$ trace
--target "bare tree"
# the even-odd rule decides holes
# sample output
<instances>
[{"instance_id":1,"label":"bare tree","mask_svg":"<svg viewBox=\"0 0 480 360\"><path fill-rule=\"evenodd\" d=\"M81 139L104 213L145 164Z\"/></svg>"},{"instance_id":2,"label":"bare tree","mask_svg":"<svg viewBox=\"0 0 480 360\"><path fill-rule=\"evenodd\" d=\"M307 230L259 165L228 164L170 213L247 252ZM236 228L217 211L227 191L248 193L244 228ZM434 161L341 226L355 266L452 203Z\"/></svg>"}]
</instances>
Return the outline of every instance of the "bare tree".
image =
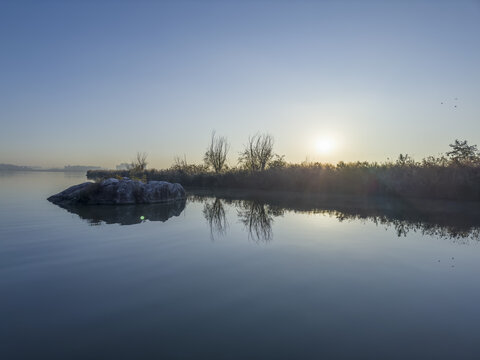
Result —
<instances>
[{"instance_id":1,"label":"bare tree","mask_svg":"<svg viewBox=\"0 0 480 360\"><path fill-rule=\"evenodd\" d=\"M239 158L239 162L247 169L253 171L261 171L265 170L270 161L272 160L275 155L273 152L274 138L269 134L257 134L252 137L249 137L248 143L245 148L240 154Z\"/></svg>"},{"instance_id":2,"label":"bare tree","mask_svg":"<svg viewBox=\"0 0 480 360\"><path fill-rule=\"evenodd\" d=\"M174 158L174 163L172 166L173 168L178 170L182 169L186 169L188 166L187 160L186 159L186 155L184 154L182 159L180 156L176 155Z\"/></svg>"},{"instance_id":3,"label":"bare tree","mask_svg":"<svg viewBox=\"0 0 480 360\"><path fill-rule=\"evenodd\" d=\"M411 166L415 166L416 164L415 160L408 154L403 154L401 153L397 159L395 163L398 166L402 167Z\"/></svg>"},{"instance_id":4,"label":"bare tree","mask_svg":"<svg viewBox=\"0 0 480 360\"><path fill-rule=\"evenodd\" d=\"M204 156L204 161L207 167L212 167L216 173L221 172L226 166L226 159L230 146L226 137L216 137L214 130L211 135L211 140L210 145L207 149Z\"/></svg>"},{"instance_id":5,"label":"bare tree","mask_svg":"<svg viewBox=\"0 0 480 360\"><path fill-rule=\"evenodd\" d=\"M130 169L137 171L142 171L146 169L147 165L147 160L146 162L147 156L147 155L144 151L143 153L137 152L136 156L132 162L130 166Z\"/></svg>"}]
</instances>

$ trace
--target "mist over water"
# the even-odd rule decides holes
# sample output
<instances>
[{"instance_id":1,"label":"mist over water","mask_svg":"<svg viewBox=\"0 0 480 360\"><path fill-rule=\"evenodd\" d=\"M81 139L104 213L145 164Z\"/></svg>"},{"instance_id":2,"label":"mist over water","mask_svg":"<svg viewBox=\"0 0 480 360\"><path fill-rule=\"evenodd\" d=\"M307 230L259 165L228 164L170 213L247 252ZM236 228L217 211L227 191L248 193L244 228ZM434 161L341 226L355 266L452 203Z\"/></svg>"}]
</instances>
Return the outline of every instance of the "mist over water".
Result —
<instances>
[{"instance_id":1,"label":"mist over water","mask_svg":"<svg viewBox=\"0 0 480 360\"><path fill-rule=\"evenodd\" d=\"M162 205L87 207L62 208L47 202L46 197L85 180L84 174L0 172L0 278L2 319L0 357L7 359L43 358L54 359L77 358L158 358L181 359L189 358L232 359L404 358L467 359L480 352L477 330L480 292L477 276L479 270L478 205L385 199L333 198L278 194L266 196L229 194L214 195L190 192L186 203Z\"/></svg>"}]
</instances>

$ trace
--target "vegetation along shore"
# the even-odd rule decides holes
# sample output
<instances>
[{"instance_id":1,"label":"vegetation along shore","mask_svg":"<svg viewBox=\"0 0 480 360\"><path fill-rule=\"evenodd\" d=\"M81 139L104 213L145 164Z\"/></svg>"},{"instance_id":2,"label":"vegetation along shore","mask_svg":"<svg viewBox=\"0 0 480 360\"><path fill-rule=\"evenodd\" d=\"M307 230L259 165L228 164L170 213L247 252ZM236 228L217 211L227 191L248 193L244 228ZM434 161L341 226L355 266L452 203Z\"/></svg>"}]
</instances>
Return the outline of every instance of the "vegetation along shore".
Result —
<instances>
[{"instance_id":1,"label":"vegetation along shore","mask_svg":"<svg viewBox=\"0 0 480 360\"><path fill-rule=\"evenodd\" d=\"M226 138L217 136L213 133L202 164L188 164L185 159L176 158L173 165L165 170L147 169L146 154L138 154L127 170L91 170L86 173L89 179L97 180L113 177L126 177L135 178L145 181L158 180L181 183L186 188L269 190L336 194L393 196L457 200L480 201L480 154L476 145L470 145L465 141L456 140L450 145L450 151L438 156L430 156L418 161L406 154L400 154L396 161L374 162L341 162L334 164L316 162L288 163L273 151L274 141L273 137L267 134L258 134L250 138L244 150L240 153L237 166L228 168L226 160L230 146Z\"/></svg>"}]
</instances>

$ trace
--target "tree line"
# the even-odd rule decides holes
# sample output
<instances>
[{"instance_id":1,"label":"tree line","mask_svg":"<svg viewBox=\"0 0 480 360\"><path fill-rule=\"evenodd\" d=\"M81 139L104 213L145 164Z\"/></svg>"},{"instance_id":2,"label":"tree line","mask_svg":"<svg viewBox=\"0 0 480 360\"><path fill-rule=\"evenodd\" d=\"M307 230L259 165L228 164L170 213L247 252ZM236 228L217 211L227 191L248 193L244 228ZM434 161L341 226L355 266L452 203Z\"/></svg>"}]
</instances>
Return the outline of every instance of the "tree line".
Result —
<instances>
[{"instance_id":1,"label":"tree line","mask_svg":"<svg viewBox=\"0 0 480 360\"><path fill-rule=\"evenodd\" d=\"M272 135L268 134L261 134L257 133L249 138L247 143L239 154L238 159L238 164L240 169L251 171L263 171L269 168L282 168L288 166L283 156L278 155L273 151L274 145L274 139ZM480 153L476 145L469 145L467 140L460 140L456 139L452 144L448 146L452 149L439 157L430 156L419 162L415 161L409 154L400 154L394 164L402 166L440 165L444 166L453 165L461 165L480 166ZM214 130L211 135L210 143L205 151L203 159L204 165L203 170L210 170L216 173L220 173L229 169L227 162L227 156L231 147L227 138L223 136L217 136ZM138 152L132 162L128 164L128 170L132 170L136 172L145 171L147 167L147 153ZM185 157L183 159L177 156L172 167L177 169L188 168L188 164ZM336 167L344 167L346 163L341 160Z\"/></svg>"},{"instance_id":2,"label":"tree line","mask_svg":"<svg viewBox=\"0 0 480 360\"><path fill-rule=\"evenodd\" d=\"M226 160L230 147L227 139L212 133L209 144L206 149L203 164L188 164L185 158L176 158L174 163L170 168L161 170L147 169L146 154L138 153L129 170L106 171L100 170L86 172L88 178L97 180L110 177L128 177L144 181L159 180L183 184L187 188L270 190L329 194L370 195L435 198L458 200L471 200L480 201L480 154L476 145L471 145L465 140L455 140L450 146L450 151L438 156L430 156L416 162L409 154L400 154L396 160L383 162L340 162L336 164L304 162L299 164L285 162L284 158L275 154L273 137L267 134L259 134L252 136L239 154L239 166L228 168Z\"/></svg>"}]
</instances>

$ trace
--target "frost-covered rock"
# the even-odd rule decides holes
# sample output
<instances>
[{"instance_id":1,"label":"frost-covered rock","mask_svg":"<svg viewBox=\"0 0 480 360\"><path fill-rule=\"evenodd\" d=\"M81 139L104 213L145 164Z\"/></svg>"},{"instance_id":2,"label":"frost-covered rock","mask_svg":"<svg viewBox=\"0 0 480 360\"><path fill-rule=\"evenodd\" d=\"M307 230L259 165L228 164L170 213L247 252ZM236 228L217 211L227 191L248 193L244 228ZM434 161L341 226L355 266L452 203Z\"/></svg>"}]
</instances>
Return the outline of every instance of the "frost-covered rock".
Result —
<instances>
[{"instance_id":1,"label":"frost-covered rock","mask_svg":"<svg viewBox=\"0 0 480 360\"><path fill-rule=\"evenodd\" d=\"M120 180L114 178L110 178L98 183L87 182L73 186L59 193L48 198L48 200L56 204L133 204L154 203L169 202L184 199L186 195L184 188L178 183L173 184L165 181L152 181L145 183L124 178Z\"/></svg>"}]
</instances>

